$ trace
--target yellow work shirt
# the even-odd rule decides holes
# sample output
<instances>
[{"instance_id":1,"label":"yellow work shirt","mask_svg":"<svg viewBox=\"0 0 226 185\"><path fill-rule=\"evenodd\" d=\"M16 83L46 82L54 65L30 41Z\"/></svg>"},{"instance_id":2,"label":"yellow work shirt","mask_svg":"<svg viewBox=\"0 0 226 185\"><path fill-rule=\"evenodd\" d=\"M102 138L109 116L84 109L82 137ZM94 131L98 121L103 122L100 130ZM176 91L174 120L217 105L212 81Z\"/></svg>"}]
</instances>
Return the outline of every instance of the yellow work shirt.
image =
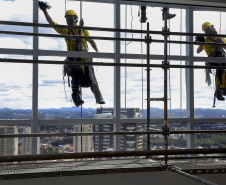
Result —
<instances>
[{"instance_id":1,"label":"yellow work shirt","mask_svg":"<svg viewBox=\"0 0 226 185\"><path fill-rule=\"evenodd\" d=\"M205 51L208 56L212 55L215 50L216 46L212 45L202 45L202 50L206 50ZM207 38L205 38L205 42L213 42L213 41ZM217 42L217 38L219 37L212 37L210 38ZM224 42L225 44L226 42L226 40L223 38L222 38Z\"/></svg>"},{"instance_id":2,"label":"yellow work shirt","mask_svg":"<svg viewBox=\"0 0 226 185\"><path fill-rule=\"evenodd\" d=\"M60 33L58 34L72 35L76 35L78 31L78 29L73 29L74 34L73 34L70 32L69 31L67 28L54 28L56 32ZM74 39L71 39L65 38L66 43L67 47L67 50L70 51L75 51L75 44ZM84 47L84 51L88 51L88 46L86 41L88 41L90 43L94 40L92 39L82 39L82 40ZM81 36L90 36L89 32L86 30L82 30L81 32ZM59 24L54 22L54 25L59 25Z\"/></svg>"}]
</instances>

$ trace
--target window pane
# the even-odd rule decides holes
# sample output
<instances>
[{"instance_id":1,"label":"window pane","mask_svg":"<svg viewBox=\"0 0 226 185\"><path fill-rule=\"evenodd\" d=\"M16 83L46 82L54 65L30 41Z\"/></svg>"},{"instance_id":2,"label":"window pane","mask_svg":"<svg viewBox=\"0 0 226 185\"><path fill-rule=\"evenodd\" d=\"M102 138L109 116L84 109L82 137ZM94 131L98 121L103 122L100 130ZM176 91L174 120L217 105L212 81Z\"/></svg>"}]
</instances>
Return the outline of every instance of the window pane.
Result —
<instances>
[{"instance_id":1,"label":"window pane","mask_svg":"<svg viewBox=\"0 0 226 185\"><path fill-rule=\"evenodd\" d=\"M0 85L1 83L0 98L0 107L2 108L19 109L31 109L32 103L31 99L32 93L32 64L14 63L0 63L0 76L1 80ZM32 116L30 115L15 113L12 118L10 115L10 119L14 118L15 119L22 119L27 118ZM11 55L9 56L4 56L7 58L18 58L20 59L21 57L25 58L30 59L30 57L22 56L15 56ZM6 114L4 119L8 119Z\"/></svg>"},{"instance_id":2,"label":"window pane","mask_svg":"<svg viewBox=\"0 0 226 185\"><path fill-rule=\"evenodd\" d=\"M1 2L0 13L1 19L5 21L22 22L32 22L33 20L32 15L33 17L33 1L26 0L22 0L20 1L3 1ZM2 34L0 38L0 48L6 48L27 49L31 49L33 41L32 42L32 37L28 36L22 36L14 35ZM0 26L0 30L3 31L7 31L26 32L32 32L32 27L18 26L14 26L1 24ZM26 4L26 8L24 8L24 4ZM15 14L13 13L16 12Z\"/></svg>"},{"instance_id":3,"label":"window pane","mask_svg":"<svg viewBox=\"0 0 226 185\"><path fill-rule=\"evenodd\" d=\"M93 118L96 107L99 107L99 104L96 104L95 97L90 88L82 88L82 98L85 102L82 107L84 109L81 111L81 108L81 107L76 107L72 101L71 94L72 94L71 85L71 78L69 79L70 85L69 88L67 75L63 81L63 75L62 71L64 66L60 65L43 64L39 66L39 109L59 109L57 114L51 115L51 119L54 116L59 118L60 117L81 118L81 113L83 111L83 118ZM99 86L99 88L105 102L104 107L113 107L113 67L94 66L94 72L96 76ZM52 60L60 60L60 59L64 60L66 58L54 57L44 57ZM89 108L93 109L92 116L85 112L89 112ZM68 114L68 111L76 112L74 115ZM97 60L99 61L108 62L106 61L113 62L110 60ZM44 117L48 115L44 114L41 116Z\"/></svg>"}]
</instances>

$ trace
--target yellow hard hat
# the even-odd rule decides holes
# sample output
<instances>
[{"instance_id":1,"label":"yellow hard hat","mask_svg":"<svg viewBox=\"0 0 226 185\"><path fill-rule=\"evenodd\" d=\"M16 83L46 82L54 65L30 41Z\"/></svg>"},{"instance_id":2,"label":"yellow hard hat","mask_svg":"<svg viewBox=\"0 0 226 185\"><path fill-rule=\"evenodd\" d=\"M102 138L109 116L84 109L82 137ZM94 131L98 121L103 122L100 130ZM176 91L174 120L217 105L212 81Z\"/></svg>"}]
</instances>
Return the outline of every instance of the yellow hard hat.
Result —
<instances>
[{"instance_id":1,"label":"yellow hard hat","mask_svg":"<svg viewBox=\"0 0 226 185\"><path fill-rule=\"evenodd\" d=\"M73 10L67 10L65 14L65 16L70 15L76 15L78 17L77 13Z\"/></svg>"},{"instance_id":2,"label":"yellow hard hat","mask_svg":"<svg viewBox=\"0 0 226 185\"><path fill-rule=\"evenodd\" d=\"M202 31L203 31L208 28L212 26L213 25L209 22L206 22L202 24Z\"/></svg>"}]
</instances>

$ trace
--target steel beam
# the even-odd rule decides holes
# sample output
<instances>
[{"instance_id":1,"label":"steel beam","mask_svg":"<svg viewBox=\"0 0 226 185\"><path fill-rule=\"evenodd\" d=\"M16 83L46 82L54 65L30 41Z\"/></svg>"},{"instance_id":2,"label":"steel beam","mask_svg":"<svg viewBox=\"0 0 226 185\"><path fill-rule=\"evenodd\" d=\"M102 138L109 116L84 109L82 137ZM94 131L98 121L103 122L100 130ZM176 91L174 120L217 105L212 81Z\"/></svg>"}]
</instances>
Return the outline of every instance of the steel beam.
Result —
<instances>
[{"instance_id":1,"label":"steel beam","mask_svg":"<svg viewBox=\"0 0 226 185\"><path fill-rule=\"evenodd\" d=\"M66 159L88 158L99 158L116 157L143 156L164 155L176 155L197 154L210 154L215 153L221 154L226 153L226 148L222 148L220 149L189 149L169 150L159 150L139 151L123 151L103 152L97 152L77 153L71 153L51 154L47 154L31 155L11 156L0 156L0 162L5 162L24 161L30 161L45 160Z\"/></svg>"}]
</instances>

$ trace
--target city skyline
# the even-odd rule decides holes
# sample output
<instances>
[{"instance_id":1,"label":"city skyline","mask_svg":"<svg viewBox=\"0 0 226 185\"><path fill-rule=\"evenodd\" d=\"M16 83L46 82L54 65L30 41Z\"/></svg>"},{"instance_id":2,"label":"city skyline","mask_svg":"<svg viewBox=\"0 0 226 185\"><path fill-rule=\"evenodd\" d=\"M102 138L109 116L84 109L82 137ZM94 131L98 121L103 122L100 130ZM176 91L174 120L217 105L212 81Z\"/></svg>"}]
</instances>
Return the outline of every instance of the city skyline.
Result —
<instances>
[{"instance_id":1,"label":"city skyline","mask_svg":"<svg viewBox=\"0 0 226 185\"><path fill-rule=\"evenodd\" d=\"M0 95L0 108L31 109L32 105L32 64L1 63L0 76L2 80L0 83L1 88ZM39 108L51 108L72 107L74 103L65 101L70 99L71 93L71 89L67 87L67 80L65 85L66 91L66 96L65 94L62 76L62 65L57 65L39 64ZM136 104L139 108L146 107L146 73L145 69L137 68L121 67L121 107L132 107ZM95 10L91 9L95 3L83 2L83 16L86 26L114 28L113 9L113 4L99 4ZM24 22L32 22L32 1L27 0L15 1L5 1L1 0L0 15L2 20ZM186 109L186 101L185 70L170 69L170 87L167 89L172 100L167 103L173 108L177 108ZM195 108L211 108L213 100L214 87L208 87L205 81L205 75L204 70L195 70L195 80L194 84L195 88ZM94 68L100 88L106 103L103 107L113 107L113 98L114 86L113 79L114 72L113 67L99 67ZM226 24L224 22L226 14L217 12L208 12L208 17L205 11L201 12L195 12L194 16L199 18L194 20L194 32L202 33L201 24L206 21L214 22L217 29L224 33ZM134 29L141 29L140 19L137 15L139 8L138 6L123 6L121 16L121 28ZM32 37L0 35L0 48L32 49ZM159 98L163 96L163 70L154 68L151 72L151 97ZM65 42L63 38L45 38L39 37L39 48L46 50L66 50ZM151 30L161 31L163 24L160 7L154 8L148 7L147 12L147 16L151 26ZM66 24L64 16L65 9L65 5L63 0L56 3L52 0L47 1L52 7L49 11L53 19L60 24ZM178 9L170 9L170 11L178 15L169 22L170 31L180 31L180 17L182 20L182 31L185 32L185 11ZM141 54L141 48L146 49L145 43L137 49L137 43L134 42L130 43L121 42L121 53L130 53ZM95 108L100 106L95 103L94 97L89 88L83 88L84 108ZM104 41L96 40L100 52L113 53L113 41ZM32 27L10 26L0 25L0 29L5 30L23 31L32 32ZM162 44L150 44L151 54L163 54ZM67 9L74 9L80 16L80 2L67 1ZM170 55L180 55L180 45L170 44ZM31 56L1 55L2 58L32 59ZM48 57L40 56L39 60L52 60L63 61L66 57ZM46 33L57 34L52 28L40 28L40 33ZM126 59L128 60L121 59L121 62L134 63L145 63L146 61ZM39 23L47 23L42 12L43 11L39 11ZM152 102L151 107L163 108L163 102ZM225 102L217 102L217 107L221 109L226 109ZM114 62L110 59L94 59L94 62ZM141 38L141 34L128 34L127 37ZM204 51L199 55L196 54L196 46L194 46L194 56L206 56ZM100 33L96 31L90 31L91 36L100 36ZM113 36L113 33L101 32L101 36ZM181 44L182 50L182 55L185 55L185 46ZM153 35L153 39L162 39L162 36ZM180 61L170 61L171 64L180 64ZM159 64L162 62L151 60L151 63ZM180 40L180 38L171 36L170 39ZM21 8L23 4L27 5L26 9ZM8 75L9 71L4 69L9 69L12 75ZM146 29L146 24L143 24L143 29ZM95 15L95 22L91 15ZM92 46L88 48L93 52ZM182 76L181 82L180 79L180 71ZM197 63L197 65L203 65L203 63ZM10 9L10 13L5 13ZM127 15L124 14L127 9ZM142 89L144 93L142 98ZM219 19L215 19L216 15ZM220 23L220 15L222 19ZM127 18L127 26L125 23ZM183 65L185 61L181 61ZM143 88L142 81L144 82ZM180 83L182 84L181 90Z\"/></svg>"}]
</instances>

